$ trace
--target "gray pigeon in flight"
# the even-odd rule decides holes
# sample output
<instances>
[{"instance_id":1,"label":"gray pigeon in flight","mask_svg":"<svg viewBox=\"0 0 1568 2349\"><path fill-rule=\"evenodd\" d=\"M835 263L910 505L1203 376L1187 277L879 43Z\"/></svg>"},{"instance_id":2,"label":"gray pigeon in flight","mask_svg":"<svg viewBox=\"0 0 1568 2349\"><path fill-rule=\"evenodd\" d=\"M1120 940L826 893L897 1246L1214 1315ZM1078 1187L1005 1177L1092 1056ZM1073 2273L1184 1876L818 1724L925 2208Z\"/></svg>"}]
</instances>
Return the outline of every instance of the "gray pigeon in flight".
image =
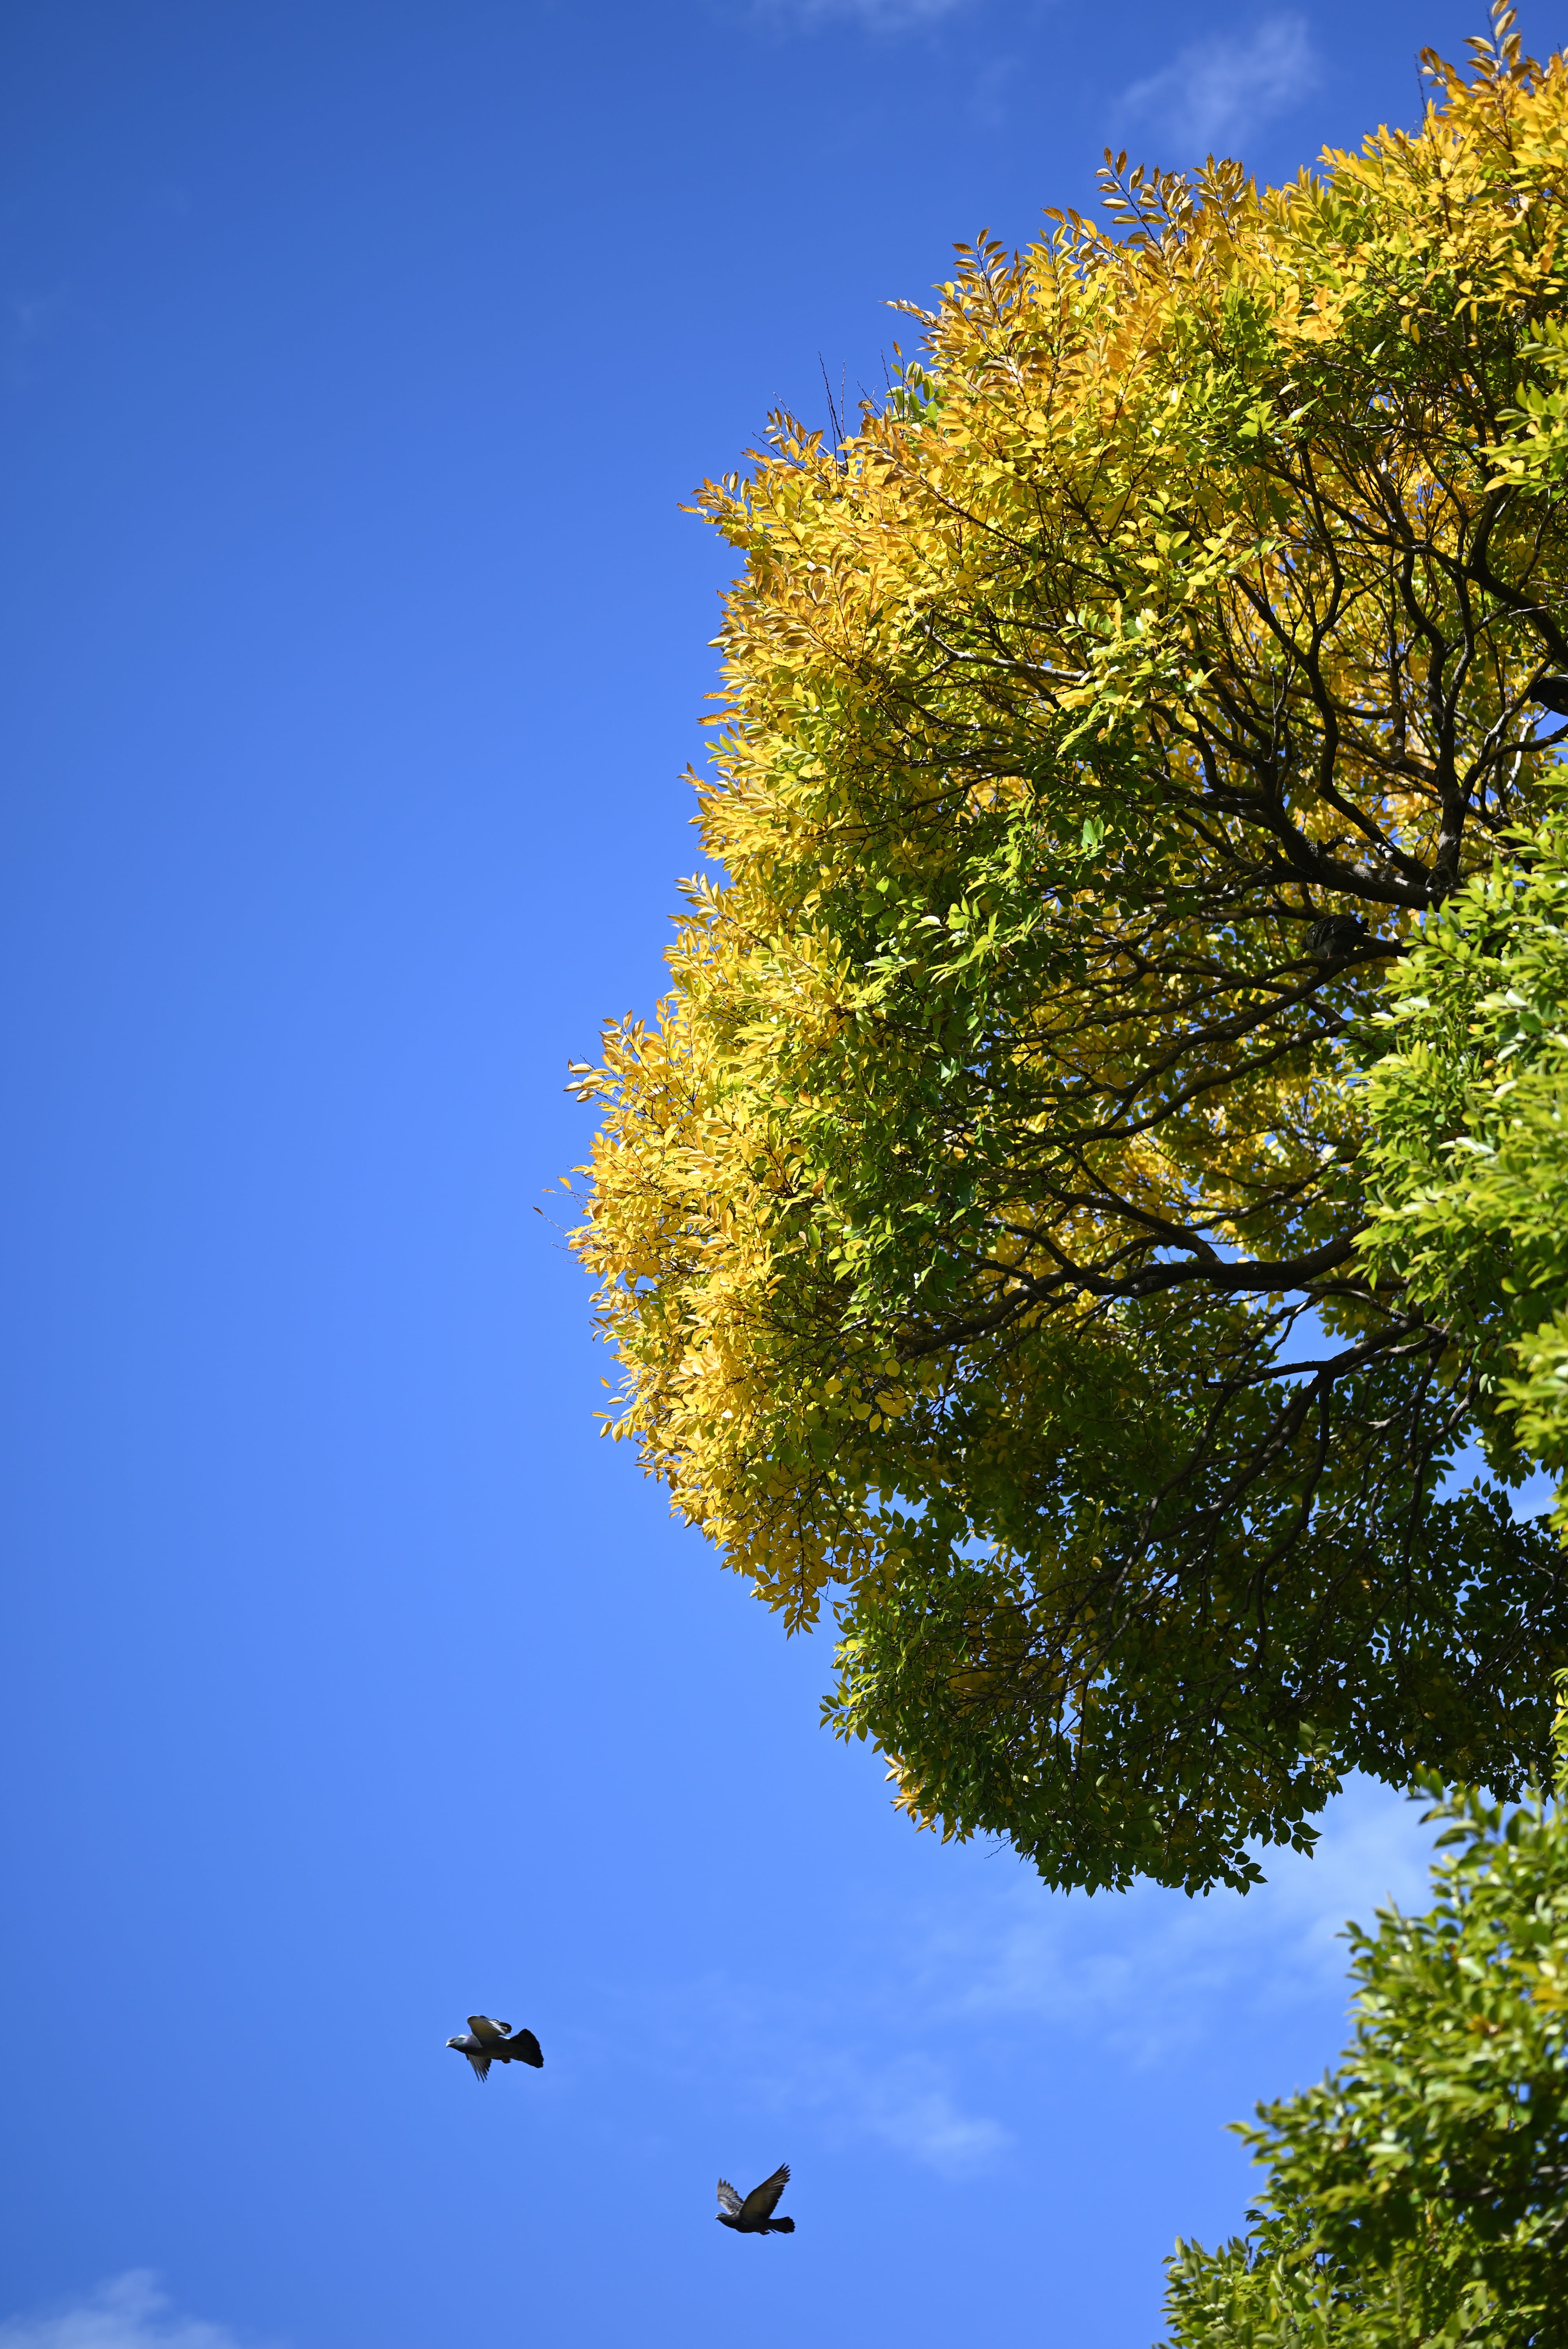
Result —
<instances>
[{"instance_id":1,"label":"gray pigeon in flight","mask_svg":"<svg viewBox=\"0 0 1568 2349\"><path fill-rule=\"evenodd\" d=\"M511 2036L511 2024L485 2015L469 2016L469 2032L449 2038L446 2044L465 2055L480 2083L487 2078L491 2060L508 2063L518 2059L535 2068L542 2068L543 2059L538 2039L526 2026Z\"/></svg>"},{"instance_id":2,"label":"gray pigeon in flight","mask_svg":"<svg viewBox=\"0 0 1568 2349\"><path fill-rule=\"evenodd\" d=\"M717 2197L721 2207L716 2215L719 2222L737 2231L764 2234L772 2232L793 2233L796 2224L790 2217L774 2218L772 2214L791 2175L786 2163L743 2199L728 2182L720 2178L717 2186Z\"/></svg>"}]
</instances>

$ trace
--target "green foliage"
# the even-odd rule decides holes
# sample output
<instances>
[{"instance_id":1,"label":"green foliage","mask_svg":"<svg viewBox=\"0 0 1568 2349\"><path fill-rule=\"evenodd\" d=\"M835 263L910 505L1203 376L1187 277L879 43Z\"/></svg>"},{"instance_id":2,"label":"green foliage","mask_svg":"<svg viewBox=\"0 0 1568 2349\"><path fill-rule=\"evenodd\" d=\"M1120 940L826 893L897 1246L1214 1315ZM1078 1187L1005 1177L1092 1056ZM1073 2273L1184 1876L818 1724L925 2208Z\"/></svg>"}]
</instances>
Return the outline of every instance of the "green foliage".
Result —
<instances>
[{"instance_id":1,"label":"green foliage","mask_svg":"<svg viewBox=\"0 0 1568 2349\"><path fill-rule=\"evenodd\" d=\"M1213 160L1192 180L1108 167L1112 233L1069 214L1025 254L965 249L888 400L839 450L780 418L769 450L701 498L742 563L724 611L725 700L698 810L714 874L692 880L657 1018L613 1024L579 1088L602 1112L577 1242L625 1378L609 1425L790 1629L835 1604L843 1634L831 1725L882 1746L910 1816L946 1835L1005 1833L1057 1884L1249 1882L1253 1839L1311 1843L1310 1818L1352 1765L1406 1782L1423 1767L1511 1795L1548 1754L1547 1671L1568 1660L1568 1580L1549 1532L1515 1525L1498 1484L1446 1495L1446 1473L1488 1402L1443 1320L1359 1257L1367 1096L1355 1047L1421 922L1550 805L1558 749L1536 726L1542 675L1568 673L1568 519L1553 472L1549 330L1568 315L1568 65L1525 59L1505 23L1468 77L1430 60L1437 98L1418 134L1386 131L1279 191Z\"/></svg>"},{"instance_id":2,"label":"green foliage","mask_svg":"<svg viewBox=\"0 0 1568 2349\"><path fill-rule=\"evenodd\" d=\"M1368 1159L1374 1219L1360 1243L1366 1261L1449 1332L1454 1367L1469 1381L1493 1465L1515 1476L1532 1460L1568 1469L1568 811L1556 807L1537 830L1519 833L1513 854L1449 898L1389 977L1390 1009L1376 1017L1375 1034L1387 1049L1371 1071ZM1556 1521L1568 1529L1568 1507L1560 1490Z\"/></svg>"},{"instance_id":3,"label":"green foliage","mask_svg":"<svg viewBox=\"0 0 1568 2349\"><path fill-rule=\"evenodd\" d=\"M1511 1814L1468 1792L1439 1805L1449 1855L1434 1868L1435 1908L1418 1919L1384 1911L1373 1935L1351 1928L1357 2030L1340 2068L1311 2091L1259 2109L1262 2127L1240 2129L1269 2172L1266 2200L1249 2215L1249 2235L1213 2252L1181 2243L1169 2268L1170 2349L1555 2349L1568 2335L1568 1744L1560 1733L1556 1802L1532 1797Z\"/></svg>"}]
</instances>

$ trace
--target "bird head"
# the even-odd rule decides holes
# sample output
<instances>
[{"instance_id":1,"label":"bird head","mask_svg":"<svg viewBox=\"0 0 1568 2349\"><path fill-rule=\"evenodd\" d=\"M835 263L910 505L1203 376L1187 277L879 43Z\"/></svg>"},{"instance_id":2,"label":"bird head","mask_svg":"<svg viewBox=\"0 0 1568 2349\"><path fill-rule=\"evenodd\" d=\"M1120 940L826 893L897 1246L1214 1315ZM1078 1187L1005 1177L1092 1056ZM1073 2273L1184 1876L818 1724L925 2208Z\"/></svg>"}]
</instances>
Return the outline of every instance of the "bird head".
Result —
<instances>
[{"instance_id":1,"label":"bird head","mask_svg":"<svg viewBox=\"0 0 1568 2349\"><path fill-rule=\"evenodd\" d=\"M451 2036L445 2043L449 2048L456 2049L459 2052L466 2052L466 2034Z\"/></svg>"}]
</instances>

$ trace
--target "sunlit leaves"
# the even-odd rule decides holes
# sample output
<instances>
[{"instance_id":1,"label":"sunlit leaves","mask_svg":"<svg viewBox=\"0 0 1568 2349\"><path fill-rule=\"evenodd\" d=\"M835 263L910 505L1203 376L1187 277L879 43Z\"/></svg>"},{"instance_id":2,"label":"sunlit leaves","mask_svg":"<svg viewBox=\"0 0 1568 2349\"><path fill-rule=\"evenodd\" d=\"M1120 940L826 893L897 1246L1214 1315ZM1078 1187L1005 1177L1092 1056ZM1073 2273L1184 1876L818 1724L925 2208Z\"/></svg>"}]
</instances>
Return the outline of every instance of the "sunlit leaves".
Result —
<instances>
[{"instance_id":1,"label":"sunlit leaves","mask_svg":"<svg viewBox=\"0 0 1568 2349\"><path fill-rule=\"evenodd\" d=\"M1374 1037L1387 1048L1371 1073L1369 1169L1374 1218L1361 1243L1366 1260L1446 1327L1474 1382L1482 1428L1498 1469L1517 1474L1529 1460L1568 1470L1568 812L1560 810L1517 839L1513 853L1448 899L1393 976L1390 1006L1374 1023Z\"/></svg>"}]
</instances>

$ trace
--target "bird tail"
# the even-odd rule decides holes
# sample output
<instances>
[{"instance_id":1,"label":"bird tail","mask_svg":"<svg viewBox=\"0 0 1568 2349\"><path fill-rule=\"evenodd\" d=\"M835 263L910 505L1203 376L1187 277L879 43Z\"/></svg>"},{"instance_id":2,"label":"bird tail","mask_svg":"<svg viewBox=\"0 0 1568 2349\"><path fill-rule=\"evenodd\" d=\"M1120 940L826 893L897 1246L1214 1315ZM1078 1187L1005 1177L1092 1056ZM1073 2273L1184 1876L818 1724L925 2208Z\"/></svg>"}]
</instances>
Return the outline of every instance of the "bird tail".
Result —
<instances>
[{"instance_id":1,"label":"bird tail","mask_svg":"<svg viewBox=\"0 0 1568 2349\"><path fill-rule=\"evenodd\" d=\"M795 2221L789 2217L771 2219L767 2222L762 2231L769 2232L794 2233L795 2230Z\"/></svg>"}]
</instances>

